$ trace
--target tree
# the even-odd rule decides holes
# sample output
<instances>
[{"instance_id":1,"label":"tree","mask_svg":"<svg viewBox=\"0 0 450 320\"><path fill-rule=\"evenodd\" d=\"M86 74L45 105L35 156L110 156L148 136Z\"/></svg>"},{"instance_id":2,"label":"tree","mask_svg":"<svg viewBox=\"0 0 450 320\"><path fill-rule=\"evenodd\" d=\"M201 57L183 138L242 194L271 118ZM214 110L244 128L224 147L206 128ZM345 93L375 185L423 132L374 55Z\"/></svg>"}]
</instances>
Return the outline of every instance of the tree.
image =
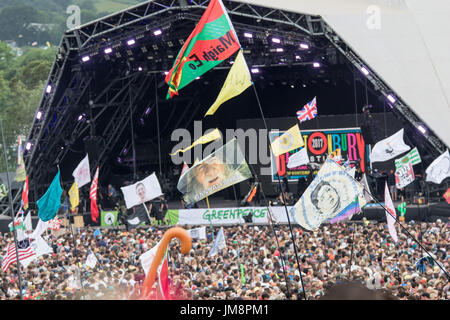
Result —
<instances>
[{"instance_id":1,"label":"tree","mask_svg":"<svg viewBox=\"0 0 450 320\"><path fill-rule=\"evenodd\" d=\"M13 53L12 48L5 43L0 41L0 72L6 72L11 66L14 60L15 56L14 51Z\"/></svg>"},{"instance_id":2,"label":"tree","mask_svg":"<svg viewBox=\"0 0 450 320\"><path fill-rule=\"evenodd\" d=\"M0 15L0 40L14 40L20 45L22 45L33 42L35 37L35 31L28 28L29 24L37 22L41 23L45 23L42 18L42 15L40 11L30 6L16 6L12 7L7 7L1 10Z\"/></svg>"}]
</instances>

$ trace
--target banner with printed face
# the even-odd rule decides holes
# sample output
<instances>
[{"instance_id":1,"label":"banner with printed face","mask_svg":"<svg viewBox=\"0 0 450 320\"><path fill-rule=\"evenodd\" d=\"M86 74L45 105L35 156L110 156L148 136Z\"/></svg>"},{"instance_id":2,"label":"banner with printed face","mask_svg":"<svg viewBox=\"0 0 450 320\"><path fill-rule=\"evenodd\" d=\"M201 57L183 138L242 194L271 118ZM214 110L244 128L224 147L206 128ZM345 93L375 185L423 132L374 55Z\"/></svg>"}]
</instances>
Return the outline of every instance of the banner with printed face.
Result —
<instances>
[{"instance_id":1,"label":"banner with printed face","mask_svg":"<svg viewBox=\"0 0 450 320\"><path fill-rule=\"evenodd\" d=\"M233 139L225 145L191 167L180 179L176 188L182 193L186 203L191 204L199 201L217 192L235 184L243 181L251 177L251 172L240 149L236 139Z\"/></svg>"},{"instance_id":2,"label":"banner with printed face","mask_svg":"<svg viewBox=\"0 0 450 320\"><path fill-rule=\"evenodd\" d=\"M306 149L309 163L295 167L288 168L290 157L297 153L301 149L295 149L286 153L276 157L272 155L271 156L272 182L278 181L277 172L281 177L285 175L288 181L296 181L300 178L307 177L310 172L317 174L318 170L330 154L339 148L341 152L341 161L344 162L348 160L354 163L358 162L362 172L365 172L366 166L369 162L368 151L368 145L365 144L360 128L344 128L341 129L305 130L301 130L301 134L304 140L304 148ZM271 142L277 137L284 133L283 131L270 131L269 135Z\"/></svg>"},{"instance_id":3,"label":"banner with printed face","mask_svg":"<svg viewBox=\"0 0 450 320\"><path fill-rule=\"evenodd\" d=\"M149 176L143 180L139 181L132 185L120 188L123 193L127 209L132 207L146 202L158 197L162 195L162 191L158 180L155 173L154 173Z\"/></svg>"}]
</instances>

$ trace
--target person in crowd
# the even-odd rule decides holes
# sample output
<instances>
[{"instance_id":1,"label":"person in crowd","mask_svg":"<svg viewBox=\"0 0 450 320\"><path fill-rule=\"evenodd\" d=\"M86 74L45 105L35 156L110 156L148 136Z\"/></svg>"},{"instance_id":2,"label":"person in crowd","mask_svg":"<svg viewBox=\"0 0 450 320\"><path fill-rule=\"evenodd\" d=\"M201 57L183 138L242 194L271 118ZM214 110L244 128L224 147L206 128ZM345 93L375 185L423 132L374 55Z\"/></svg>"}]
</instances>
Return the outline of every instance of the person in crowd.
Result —
<instances>
[{"instance_id":1,"label":"person in crowd","mask_svg":"<svg viewBox=\"0 0 450 320\"><path fill-rule=\"evenodd\" d=\"M400 233L398 243L393 242L383 223L353 224L340 223L323 225L314 232L307 232L297 226L293 226L299 260L295 258L293 242L288 225L277 225L278 239L274 239L271 227L262 225L254 226L245 224L223 227L227 246L216 255L207 257L213 243L209 226L207 240L193 239L191 251L187 254L180 253L180 244L177 240L170 243L169 258L170 295L172 299L203 300L301 300L334 299L350 281L353 292L341 298L356 299L448 300L450 285L447 275L440 269L449 270L448 240L450 235L446 220L430 223L409 223L404 226L413 236L421 235L421 243L435 258L439 264L429 261L418 266L424 255L418 244L404 233ZM67 232L56 236L50 233L43 236L53 251L41 256L22 268L22 293L25 300L118 300L139 299L145 277L139 257L152 248L161 240L167 226L147 226L125 230L120 228L100 229L101 235L94 237L95 228L86 227L75 233ZM0 268L0 300L19 300L17 266L14 262L5 273ZM4 256L7 244L13 240L12 232L0 234L0 256ZM91 251L98 260L93 268L86 265L87 256ZM243 267L244 285L241 278L241 263Z\"/></svg>"},{"instance_id":2,"label":"person in crowd","mask_svg":"<svg viewBox=\"0 0 450 320\"><path fill-rule=\"evenodd\" d=\"M116 207L118 204L118 194L116 190L112 185L113 184L109 184L108 186L107 193L109 202L111 203L113 207Z\"/></svg>"},{"instance_id":3,"label":"person in crowd","mask_svg":"<svg viewBox=\"0 0 450 320\"><path fill-rule=\"evenodd\" d=\"M388 174L387 177L387 182L390 193L393 200L393 201L397 201L397 189L395 185L395 174L393 169L391 169Z\"/></svg>"}]
</instances>

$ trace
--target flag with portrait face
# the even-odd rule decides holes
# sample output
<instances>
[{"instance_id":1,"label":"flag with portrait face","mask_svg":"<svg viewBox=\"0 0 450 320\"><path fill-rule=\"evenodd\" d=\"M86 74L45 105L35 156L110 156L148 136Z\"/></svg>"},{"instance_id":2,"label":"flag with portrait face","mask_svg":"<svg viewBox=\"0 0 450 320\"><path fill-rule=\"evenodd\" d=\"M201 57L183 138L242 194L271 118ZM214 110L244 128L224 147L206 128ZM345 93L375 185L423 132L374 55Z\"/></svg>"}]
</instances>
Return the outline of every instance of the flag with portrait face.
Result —
<instances>
[{"instance_id":1,"label":"flag with portrait face","mask_svg":"<svg viewBox=\"0 0 450 320\"><path fill-rule=\"evenodd\" d=\"M123 193L127 209L132 207L146 202L163 195L160 185L155 173L142 180L135 183L135 184L120 188Z\"/></svg>"},{"instance_id":2,"label":"flag with portrait face","mask_svg":"<svg viewBox=\"0 0 450 320\"><path fill-rule=\"evenodd\" d=\"M245 158L240 149L237 140L234 138L221 148L215 151L204 159L193 165L180 179L176 188L183 194L184 200L187 204L195 203L217 192L247 179L251 177L251 173Z\"/></svg>"},{"instance_id":3,"label":"flag with portrait face","mask_svg":"<svg viewBox=\"0 0 450 320\"><path fill-rule=\"evenodd\" d=\"M351 218L351 215L358 212L365 202L362 186L338 164L335 161L328 158L321 168L313 181L308 187L296 204L290 210L290 217L304 228L308 230L315 230L324 222L329 221L334 222L333 218L339 216L346 219Z\"/></svg>"}]
</instances>

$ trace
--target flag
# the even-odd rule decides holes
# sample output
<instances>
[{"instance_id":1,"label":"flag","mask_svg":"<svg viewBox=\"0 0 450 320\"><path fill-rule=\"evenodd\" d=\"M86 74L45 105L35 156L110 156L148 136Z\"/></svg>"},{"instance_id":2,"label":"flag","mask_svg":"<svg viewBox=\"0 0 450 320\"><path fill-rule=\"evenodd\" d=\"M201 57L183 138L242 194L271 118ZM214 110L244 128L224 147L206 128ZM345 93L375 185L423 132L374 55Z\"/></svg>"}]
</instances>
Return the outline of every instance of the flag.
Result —
<instances>
[{"instance_id":1,"label":"flag","mask_svg":"<svg viewBox=\"0 0 450 320\"><path fill-rule=\"evenodd\" d=\"M447 202L448 203L450 204L450 188L448 188L446 192L445 192L443 196Z\"/></svg>"},{"instance_id":2,"label":"flag","mask_svg":"<svg viewBox=\"0 0 450 320\"><path fill-rule=\"evenodd\" d=\"M21 263L26 269L29 264L30 263L35 260L39 257L46 254L50 254L53 253L53 250L48 244L42 237L38 236L35 240L30 243L31 248L34 252L36 254L28 258L21 260Z\"/></svg>"},{"instance_id":3,"label":"flag","mask_svg":"<svg viewBox=\"0 0 450 320\"><path fill-rule=\"evenodd\" d=\"M290 151L301 147L304 145L302 136L301 136L298 124L296 124L274 140L271 144L271 148L274 156L278 156L285 153Z\"/></svg>"},{"instance_id":4,"label":"flag","mask_svg":"<svg viewBox=\"0 0 450 320\"><path fill-rule=\"evenodd\" d=\"M354 198L356 199L352 202L346 207L337 215L331 219L329 219L329 223L335 223L340 222L348 218L349 220L355 214L359 213L361 211L358 198Z\"/></svg>"},{"instance_id":5,"label":"flag","mask_svg":"<svg viewBox=\"0 0 450 320\"><path fill-rule=\"evenodd\" d=\"M213 115L216 111L222 104L230 99L235 97L239 95L252 85L251 76L247 64L243 55L242 50L240 50L230 70L223 86L216 100L213 104L208 110L205 116L209 115Z\"/></svg>"},{"instance_id":6,"label":"flag","mask_svg":"<svg viewBox=\"0 0 450 320\"><path fill-rule=\"evenodd\" d=\"M290 169L301 166L302 165L306 165L309 161L308 154L306 148L302 148L302 149L294 154L289 156L289 158L287 166Z\"/></svg>"},{"instance_id":7,"label":"flag","mask_svg":"<svg viewBox=\"0 0 450 320\"><path fill-rule=\"evenodd\" d=\"M125 221L130 229L138 226L144 224L148 224L150 223L149 216L144 206L145 204L137 206L136 205L133 209L135 212L132 214L127 216Z\"/></svg>"},{"instance_id":8,"label":"flag","mask_svg":"<svg viewBox=\"0 0 450 320\"><path fill-rule=\"evenodd\" d=\"M76 181L75 181L69 190L69 196L72 210L74 210L79 204L79 188Z\"/></svg>"},{"instance_id":9,"label":"flag","mask_svg":"<svg viewBox=\"0 0 450 320\"><path fill-rule=\"evenodd\" d=\"M15 177L15 181L22 182L20 181L25 181L26 177L26 173L25 164L23 158L23 154L22 139L19 135L18 140L18 145L17 164L16 173Z\"/></svg>"},{"instance_id":10,"label":"flag","mask_svg":"<svg viewBox=\"0 0 450 320\"><path fill-rule=\"evenodd\" d=\"M334 160L335 161L339 164L340 164L342 159L341 155L341 151L339 148L330 153L329 158Z\"/></svg>"},{"instance_id":11,"label":"flag","mask_svg":"<svg viewBox=\"0 0 450 320\"><path fill-rule=\"evenodd\" d=\"M241 284L244 285L245 285L246 281L246 279L244 273L244 266L241 262L240 266L241 274Z\"/></svg>"},{"instance_id":12,"label":"flag","mask_svg":"<svg viewBox=\"0 0 450 320\"><path fill-rule=\"evenodd\" d=\"M62 221L57 217L55 217L55 218L49 221L48 222L48 229L56 231L60 230L61 223Z\"/></svg>"},{"instance_id":13,"label":"flag","mask_svg":"<svg viewBox=\"0 0 450 320\"><path fill-rule=\"evenodd\" d=\"M413 169L412 162L408 162L408 164L396 169L395 174L395 184L397 189L401 189L413 182L415 178Z\"/></svg>"},{"instance_id":14,"label":"flag","mask_svg":"<svg viewBox=\"0 0 450 320\"><path fill-rule=\"evenodd\" d=\"M361 178L361 183L364 189L363 191L363 195L367 203L368 203L372 200L370 188L368 184L367 179L365 174L364 172L362 179Z\"/></svg>"},{"instance_id":15,"label":"flag","mask_svg":"<svg viewBox=\"0 0 450 320\"><path fill-rule=\"evenodd\" d=\"M158 269L157 276L157 295L156 299L159 300L170 300L170 287L168 267L168 261L167 257L168 253L168 250L166 250L162 263Z\"/></svg>"},{"instance_id":16,"label":"flag","mask_svg":"<svg viewBox=\"0 0 450 320\"><path fill-rule=\"evenodd\" d=\"M18 253L19 261L32 257L35 253L31 248L29 239L25 239L17 242L17 249ZM7 252L2 261L2 268L4 272L6 272L11 264L15 262L17 262L16 247L15 247L14 243L9 243L7 248Z\"/></svg>"},{"instance_id":17,"label":"flag","mask_svg":"<svg viewBox=\"0 0 450 320\"><path fill-rule=\"evenodd\" d=\"M98 183L99 171L99 167L97 167L92 184L91 183L90 194L90 203L91 215L92 221L97 222L98 222L97 219L99 215L99 210L97 204L97 195Z\"/></svg>"},{"instance_id":18,"label":"flag","mask_svg":"<svg viewBox=\"0 0 450 320\"><path fill-rule=\"evenodd\" d=\"M169 155L173 156L179 152L185 152L189 150L195 146L196 145L201 144L205 144L221 138L221 134L219 130L217 128L207 134L203 135L203 136L196 140L188 147L183 149L179 149L173 153L169 154Z\"/></svg>"},{"instance_id":19,"label":"flag","mask_svg":"<svg viewBox=\"0 0 450 320\"><path fill-rule=\"evenodd\" d=\"M386 215L388 227L389 232L395 243L396 242L398 241L397 233L395 228L395 224L396 218L395 220L396 215L395 208L392 201L387 184L387 181L385 184L385 199Z\"/></svg>"},{"instance_id":20,"label":"flag","mask_svg":"<svg viewBox=\"0 0 450 320\"><path fill-rule=\"evenodd\" d=\"M118 211L101 211L101 226L104 227L109 227L116 226L118 225L117 221Z\"/></svg>"},{"instance_id":21,"label":"flag","mask_svg":"<svg viewBox=\"0 0 450 320\"><path fill-rule=\"evenodd\" d=\"M29 185L28 176L26 176L22 193L22 205L25 210L29 209L28 208L29 200L28 195L29 189Z\"/></svg>"},{"instance_id":22,"label":"flag","mask_svg":"<svg viewBox=\"0 0 450 320\"><path fill-rule=\"evenodd\" d=\"M207 239L206 234L206 227L199 227L201 228L196 228L188 230L186 230L189 234L192 239L196 239L205 240Z\"/></svg>"},{"instance_id":23,"label":"flag","mask_svg":"<svg viewBox=\"0 0 450 320\"><path fill-rule=\"evenodd\" d=\"M85 185L91 181L90 172L88 153L85 158L81 161L73 172L73 176L79 188L83 187Z\"/></svg>"},{"instance_id":24,"label":"flag","mask_svg":"<svg viewBox=\"0 0 450 320\"><path fill-rule=\"evenodd\" d=\"M301 110L297 111L297 117L300 123L304 121L310 120L316 117L317 115L317 108L316 97L314 97L314 99L307 103Z\"/></svg>"},{"instance_id":25,"label":"flag","mask_svg":"<svg viewBox=\"0 0 450 320\"><path fill-rule=\"evenodd\" d=\"M390 159L394 158L402 153L411 149L408 145L405 144L403 139L404 129L398 130L398 132L391 136L376 143L373 148L370 156L371 162L379 162L386 161Z\"/></svg>"},{"instance_id":26,"label":"flag","mask_svg":"<svg viewBox=\"0 0 450 320\"><path fill-rule=\"evenodd\" d=\"M178 91L194 80L219 64L228 58L240 48L238 39L226 10L221 0L212 0L193 31L185 42L178 55L172 68L167 75L165 80L169 87L167 98L171 98L175 95L178 95Z\"/></svg>"},{"instance_id":27,"label":"flag","mask_svg":"<svg viewBox=\"0 0 450 320\"><path fill-rule=\"evenodd\" d=\"M433 182L433 183L440 184L445 178L450 177L450 155L448 149L446 151L433 161L426 170L426 181Z\"/></svg>"},{"instance_id":28,"label":"flag","mask_svg":"<svg viewBox=\"0 0 450 320\"><path fill-rule=\"evenodd\" d=\"M31 212L28 212L27 215L23 221L23 225L25 229L25 231L33 231L32 225Z\"/></svg>"},{"instance_id":29,"label":"flag","mask_svg":"<svg viewBox=\"0 0 450 320\"><path fill-rule=\"evenodd\" d=\"M409 163L411 160L412 165L415 165L422 162L421 161L420 155L417 149L417 147L416 147L413 149L407 154L403 157L399 159L395 159L395 166L397 170L403 166L408 165L408 161Z\"/></svg>"},{"instance_id":30,"label":"flag","mask_svg":"<svg viewBox=\"0 0 450 320\"><path fill-rule=\"evenodd\" d=\"M221 148L216 150L208 156L190 168L180 179L177 185L177 189L183 194L183 199L188 205L199 201L219 191L250 178L252 175L244 156L235 137Z\"/></svg>"},{"instance_id":31,"label":"flag","mask_svg":"<svg viewBox=\"0 0 450 320\"><path fill-rule=\"evenodd\" d=\"M54 178L50 186L46 192L37 202L38 210L38 214L39 218L45 222L50 220L54 218L57 212L61 205L61 196L63 191L60 185L60 172L58 168L58 172Z\"/></svg>"},{"instance_id":32,"label":"flag","mask_svg":"<svg viewBox=\"0 0 450 320\"><path fill-rule=\"evenodd\" d=\"M86 266L92 269L95 267L98 261L98 260L93 252L90 252L88 256L87 257L86 262Z\"/></svg>"},{"instance_id":33,"label":"flag","mask_svg":"<svg viewBox=\"0 0 450 320\"><path fill-rule=\"evenodd\" d=\"M95 229L94 233L93 234L94 238L98 237L101 238L101 233L100 229Z\"/></svg>"},{"instance_id":34,"label":"flag","mask_svg":"<svg viewBox=\"0 0 450 320\"><path fill-rule=\"evenodd\" d=\"M304 228L308 230L314 230L318 228L320 224L337 216L345 211L354 208L350 206L358 197L360 208L366 203L363 197L363 187L359 183L343 170L341 166L334 161L328 158L323 165L314 179L297 202L289 211L290 217Z\"/></svg>"},{"instance_id":35,"label":"flag","mask_svg":"<svg viewBox=\"0 0 450 320\"><path fill-rule=\"evenodd\" d=\"M160 196L163 195L160 185L155 173L152 173L151 175L142 180L137 182L134 184L129 186L121 187L127 209L144 203Z\"/></svg>"},{"instance_id":36,"label":"flag","mask_svg":"<svg viewBox=\"0 0 450 320\"><path fill-rule=\"evenodd\" d=\"M210 257L216 255L219 251L219 250L227 248L226 247L226 242L224 234L223 227L221 227L216 237L212 247L210 251L207 256L208 257Z\"/></svg>"},{"instance_id":37,"label":"flag","mask_svg":"<svg viewBox=\"0 0 450 320\"><path fill-rule=\"evenodd\" d=\"M35 239L42 235L47 229L50 221L46 221L44 222L43 220L39 219L38 223L35 229L30 237L34 239Z\"/></svg>"},{"instance_id":38,"label":"flag","mask_svg":"<svg viewBox=\"0 0 450 320\"><path fill-rule=\"evenodd\" d=\"M7 192L6 188L4 184L0 184L0 200L4 198L7 194Z\"/></svg>"}]
</instances>

